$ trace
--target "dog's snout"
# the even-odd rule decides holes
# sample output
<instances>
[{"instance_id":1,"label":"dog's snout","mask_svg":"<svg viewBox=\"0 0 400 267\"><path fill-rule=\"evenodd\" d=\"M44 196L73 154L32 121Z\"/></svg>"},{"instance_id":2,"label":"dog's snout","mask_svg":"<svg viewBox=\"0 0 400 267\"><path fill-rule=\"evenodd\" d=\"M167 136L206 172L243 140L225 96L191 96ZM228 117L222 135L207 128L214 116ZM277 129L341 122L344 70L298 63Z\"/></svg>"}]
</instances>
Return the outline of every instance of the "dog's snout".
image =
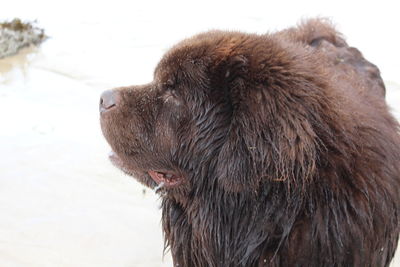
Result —
<instances>
[{"instance_id":1,"label":"dog's snout","mask_svg":"<svg viewBox=\"0 0 400 267\"><path fill-rule=\"evenodd\" d=\"M100 103L99 108L100 112L104 112L113 108L117 106L118 104L119 99L119 95L118 91L112 90L108 90L103 92L100 98Z\"/></svg>"}]
</instances>

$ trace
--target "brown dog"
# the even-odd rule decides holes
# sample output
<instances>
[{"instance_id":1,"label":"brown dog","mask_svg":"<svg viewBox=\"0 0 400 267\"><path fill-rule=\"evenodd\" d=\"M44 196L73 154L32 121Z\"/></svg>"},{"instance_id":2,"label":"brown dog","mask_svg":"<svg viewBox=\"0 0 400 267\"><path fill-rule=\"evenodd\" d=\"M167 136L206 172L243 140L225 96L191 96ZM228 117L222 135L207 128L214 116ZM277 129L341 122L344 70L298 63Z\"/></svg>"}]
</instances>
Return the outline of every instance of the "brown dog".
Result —
<instances>
[{"instance_id":1,"label":"brown dog","mask_svg":"<svg viewBox=\"0 0 400 267\"><path fill-rule=\"evenodd\" d=\"M260 266L304 266L308 267L337 266L388 266L395 252L400 229L400 148L399 125L389 113L385 100L385 88L378 69L366 60L357 49L348 46L342 37L325 21L311 20L299 26L272 34L260 35L235 32L212 31L197 35L178 44L167 53L156 68L153 81L147 85L119 88L103 93L100 105L102 130L114 153L111 157L114 164L146 185L159 191L162 196L162 219L166 242L170 246L175 266L199 267Z\"/></svg>"}]
</instances>

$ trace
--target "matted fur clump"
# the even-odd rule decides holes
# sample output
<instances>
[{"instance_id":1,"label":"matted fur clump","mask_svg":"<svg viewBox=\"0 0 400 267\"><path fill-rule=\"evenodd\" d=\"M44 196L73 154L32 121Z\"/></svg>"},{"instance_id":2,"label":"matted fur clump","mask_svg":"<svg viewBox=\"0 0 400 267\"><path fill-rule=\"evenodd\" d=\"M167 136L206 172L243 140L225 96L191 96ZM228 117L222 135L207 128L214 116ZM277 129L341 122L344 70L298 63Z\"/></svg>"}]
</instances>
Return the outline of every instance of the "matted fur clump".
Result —
<instances>
[{"instance_id":1,"label":"matted fur clump","mask_svg":"<svg viewBox=\"0 0 400 267\"><path fill-rule=\"evenodd\" d=\"M358 50L349 46L338 32L327 22L320 20L310 20L296 27L271 34L260 35L237 32L210 31L182 41L167 52L155 70L153 82L145 85L122 87L103 93L100 106L102 130L114 153L111 158L114 164L146 185L159 191L162 198L162 220L166 243L170 247L175 265L181 267L288 266L320 267L325 266L388 266L396 250L400 227L400 148L399 125L389 112L385 100L385 89L378 68L363 58Z\"/></svg>"}]
</instances>

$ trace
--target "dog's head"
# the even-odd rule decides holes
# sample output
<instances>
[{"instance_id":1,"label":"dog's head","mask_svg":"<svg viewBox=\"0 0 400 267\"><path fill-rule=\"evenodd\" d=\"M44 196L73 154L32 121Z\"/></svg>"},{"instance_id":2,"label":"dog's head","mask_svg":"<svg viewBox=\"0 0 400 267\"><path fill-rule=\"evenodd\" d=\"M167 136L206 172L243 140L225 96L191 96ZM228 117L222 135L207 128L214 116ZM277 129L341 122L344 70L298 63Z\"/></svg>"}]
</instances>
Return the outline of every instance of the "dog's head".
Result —
<instances>
[{"instance_id":1,"label":"dog's head","mask_svg":"<svg viewBox=\"0 0 400 267\"><path fill-rule=\"evenodd\" d=\"M320 121L317 110L325 108L319 105L322 95L314 88L323 87L322 75L303 50L301 54L269 37L231 32L214 31L198 35L180 43L167 52L156 68L153 81L147 85L118 88L104 93L100 105L102 130L113 151L110 159L126 172L134 176L147 186L154 187L161 184L172 194L176 192L184 193L214 190L217 186L228 192L256 191L262 182L266 180L279 182L311 175L315 168L316 138L312 121Z\"/></svg>"}]
</instances>

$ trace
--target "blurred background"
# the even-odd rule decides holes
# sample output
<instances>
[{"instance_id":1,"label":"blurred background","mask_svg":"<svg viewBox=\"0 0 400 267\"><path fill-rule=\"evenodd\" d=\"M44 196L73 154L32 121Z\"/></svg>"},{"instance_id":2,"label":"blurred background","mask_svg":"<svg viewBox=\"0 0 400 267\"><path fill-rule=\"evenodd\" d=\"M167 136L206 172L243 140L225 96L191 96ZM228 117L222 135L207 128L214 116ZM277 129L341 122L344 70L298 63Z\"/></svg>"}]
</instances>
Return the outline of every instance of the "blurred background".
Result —
<instances>
[{"instance_id":1,"label":"blurred background","mask_svg":"<svg viewBox=\"0 0 400 267\"><path fill-rule=\"evenodd\" d=\"M98 111L99 95L103 90L119 86L146 83L152 80L153 69L164 52L177 41L201 31L213 29L239 30L247 32L264 33L295 25L302 19L319 16L331 18L347 38L349 44L360 49L366 58L379 66L387 87L387 100L396 116L400 119L400 38L398 32L400 25L399 7L396 1L227 1L89 1L75 0L45 1L14 0L1 3L0 21L18 18L37 22L49 37L42 45L23 49L20 53L0 60L0 266L143 266L148 267L173 266L168 252L163 258L163 242L160 220L159 199L154 193L112 167L107 158L109 149L100 132ZM400 266L399 256L391 266Z\"/></svg>"}]
</instances>

